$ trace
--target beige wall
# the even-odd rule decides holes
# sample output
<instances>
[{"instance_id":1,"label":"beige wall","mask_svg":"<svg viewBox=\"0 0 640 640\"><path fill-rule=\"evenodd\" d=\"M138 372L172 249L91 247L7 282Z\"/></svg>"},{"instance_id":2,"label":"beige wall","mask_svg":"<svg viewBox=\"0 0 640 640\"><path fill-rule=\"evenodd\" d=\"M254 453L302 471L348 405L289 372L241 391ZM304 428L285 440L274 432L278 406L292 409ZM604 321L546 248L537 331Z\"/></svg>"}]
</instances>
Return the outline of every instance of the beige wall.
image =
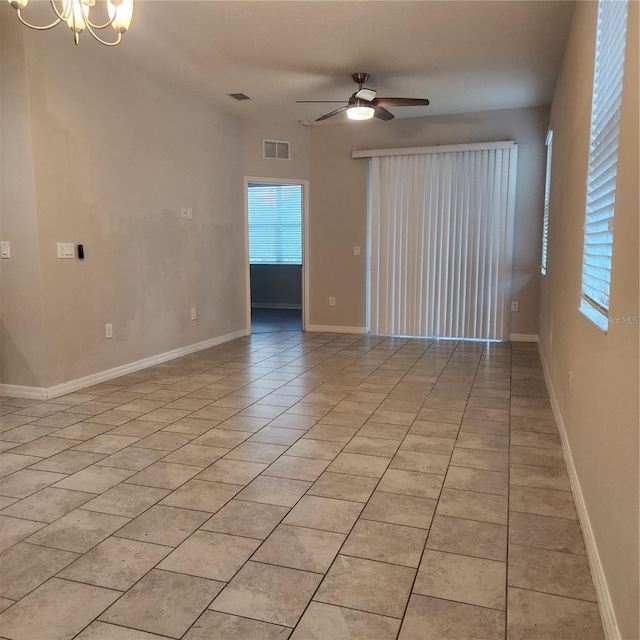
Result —
<instances>
[{"instance_id":1,"label":"beige wall","mask_svg":"<svg viewBox=\"0 0 640 640\"><path fill-rule=\"evenodd\" d=\"M2 60L4 65L6 45L17 67L3 78L3 184L19 180L2 201L2 237L12 242L12 259L3 267L2 294L3 306L2 383L46 387L239 330L244 329L243 266L243 208L240 122L209 104L135 70L127 64L126 49L107 49L89 41L74 48L67 32L40 34L23 29L11 14L3 20ZM57 241L84 243L86 260L61 260L56 257ZM32 319L39 298L46 335ZM179 213L182 206L193 208L194 220L183 220ZM44 336L47 359L33 357ZM104 324L113 323L114 339L104 340ZM197 307L198 320L190 321L190 307ZM26 201L19 207L13 207L11 198ZM28 211L29 228L24 228L24 210ZM19 152L20 166L12 162L15 151Z\"/></svg>"},{"instance_id":2,"label":"beige wall","mask_svg":"<svg viewBox=\"0 0 640 640\"><path fill-rule=\"evenodd\" d=\"M376 121L319 126L312 129L312 150L310 196L310 318L312 324L364 327L366 323L366 268L364 247L366 243L366 190L367 160L352 160L351 151L362 149L408 147L507 140L516 140L519 144L513 279L513 299L520 301L520 312L512 314L511 332L519 334L538 334L539 269L544 167L544 143L550 110L546 107L535 108L471 113L410 119L398 119L388 122ZM336 297L336 308L330 308L327 301L330 296ZM362 246L360 257L353 255L353 246Z\"/></svg>"},{"instance_id":3,"label":"beige wall","mask_svg":"<svg viewBox=\"0 0 640 640\"><path fill-rule=\"evenodd\" d=\"M559 406L621 634L623 640L637 640L640 635L638 619L639 514L638 439L639 340L637 324L622 324L616 318L639 316L639 241L638 158L639 134L638 3L630 1L617 183L609 329L605 335L578 311L581 270L596 15L597 3L579 2L576 7L569 44L553 102L551 123L554 133L548 275L543 279L541 298L541 343ZM572 394L569 393L569 371L573 373Z\"/></svg>"},{"instance_id":4,"label":"beige wall","mask_svg":"<svg viewBox=\"0 0 640 640\"><path fill-rule=\"evenodd\" d=\"M0 67L0 239L10 241L12 256L11 260L0 260L0 383L10 379L19 380L19 384L36 387L47 363L45 326L43 321L42 290L31 137L31 125L28 113L28 94L21 34L19 30L9 28L9 22L3 15L12 9L8 6L0 11L0 40L1 44Z\"/></svg>"}]
</instances>

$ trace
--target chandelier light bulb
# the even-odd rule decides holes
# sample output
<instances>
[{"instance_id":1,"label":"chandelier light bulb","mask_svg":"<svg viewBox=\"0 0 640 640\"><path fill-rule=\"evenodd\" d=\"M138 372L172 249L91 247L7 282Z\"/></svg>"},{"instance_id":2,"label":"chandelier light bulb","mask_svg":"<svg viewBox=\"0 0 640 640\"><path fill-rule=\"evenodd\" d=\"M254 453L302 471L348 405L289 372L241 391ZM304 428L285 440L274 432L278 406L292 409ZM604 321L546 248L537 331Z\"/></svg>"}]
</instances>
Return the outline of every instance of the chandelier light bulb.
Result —
<instances>
[{"instance_id":1,"label":"chandelier light bulb","mask_svg":"<svg viewBox=\"0 0 640 640\"><path fill-rule=\"evenodd\" d=\"M85 15L88 21L90 5L82 0L64 0L62 15L70 29L76 34L79 34L86 28Z\"/></svg>"},{"instance_id":2,"label":"chandelier light bulb","mask_svg":"<svg viewBox=\"0 0 640 640\"><path fill-rule=\"evenodd\" d=\"M127 31L131 23L133 11L133 0L107 0L108 13L111 21L111 25L116 32L121 34Z\"/></svg>"}]
</instances>

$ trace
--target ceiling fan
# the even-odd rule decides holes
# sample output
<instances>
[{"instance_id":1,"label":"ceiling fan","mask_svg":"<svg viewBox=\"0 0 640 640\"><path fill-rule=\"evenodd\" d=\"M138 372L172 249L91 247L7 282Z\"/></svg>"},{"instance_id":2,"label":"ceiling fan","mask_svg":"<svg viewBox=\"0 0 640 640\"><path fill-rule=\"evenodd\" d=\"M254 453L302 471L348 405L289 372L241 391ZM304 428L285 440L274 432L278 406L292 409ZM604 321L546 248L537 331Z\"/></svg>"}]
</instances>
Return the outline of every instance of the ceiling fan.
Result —
<instances>
[{"instance_id":1,"label":"ceiling fan","mask_svg":"<svg viewBox=\"0 0 640 640\"><path fill-rule=\"evenodd\" d=\"M347 104L317 118L316 122L325 120L346 111L349 118L355 120L366 120L375 117L385 121L393 119L394 115L384 107L415 106L426 106L430 104L429 99L411 98L376 98L376 91L362 86L370 78L368 73L359 72L352 75L352 79L358 84L359 88L349 99ZM339 101L300 100L296 103L325 103L344 102Z\"/></svg>"}]
</instances>

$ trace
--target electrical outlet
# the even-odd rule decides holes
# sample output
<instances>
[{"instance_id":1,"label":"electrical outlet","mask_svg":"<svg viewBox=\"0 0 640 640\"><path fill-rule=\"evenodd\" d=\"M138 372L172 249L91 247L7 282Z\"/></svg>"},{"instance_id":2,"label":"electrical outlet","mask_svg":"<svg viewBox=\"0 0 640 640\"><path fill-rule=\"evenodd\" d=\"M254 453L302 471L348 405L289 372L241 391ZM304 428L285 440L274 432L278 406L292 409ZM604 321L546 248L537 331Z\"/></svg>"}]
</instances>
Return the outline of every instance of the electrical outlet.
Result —
<instances>
[{"instance_id":1,"label":"electrical outlet","mask_svg":"<svg viewBox=\"0 0 640 640\"><path fill-rule=\"evenodd\" d=\"M335 307L336 305L336 301L335 297L329 297L329 306L331 307Z\"/></svg>"},{"instance_id":2,"label":"electrical outlet","mask_svg":"<svg viewBox=\"0 0 640 640\"><path fill-rule=\"evenodd\" d=\"M107 323L106 325L105 323L105 339L111 339L113 336L113 328L111 323Z\"/></svg>"},{"instance_id":3,"label":"electrical outlet","mask_svg":"<svg viewBox=\"0 0 640 640\"><path fill-rule=\"evenodd\" d=\"M512 301L511 306L511 312L519 312L519 301Z\"/></svg>"},{"instance_id":4,"label":"electrical outlet","mask_svg":"<svg viewBox=\"0 0 640 640\"><path fill-rule=\"evenodd\" d=\"M358 246L354 246L353 255L356 256L360 256L360 247Z\"/></svg>"},{"instance_id":5,"label":"electrical outlet","mask_svg":"<svg viewBox=\"0 0 640 640\"><path fill-rule=\"evenodd\" d=\"M192 321L196 320L197 316L196 308L191 308L191 319Z\"/></svg>"},{"instance_id":6,"label":"electrical outlet","mask_svg":"<svg viewBox=\"0 0 640 640\"><path fill-rule=\"evenodd\" d=\"M569 397L573 396L572 395L572 375L573 377L572 371L569 371L569 390L568 388L569 393Z\"/></svg>"}]
</instances>

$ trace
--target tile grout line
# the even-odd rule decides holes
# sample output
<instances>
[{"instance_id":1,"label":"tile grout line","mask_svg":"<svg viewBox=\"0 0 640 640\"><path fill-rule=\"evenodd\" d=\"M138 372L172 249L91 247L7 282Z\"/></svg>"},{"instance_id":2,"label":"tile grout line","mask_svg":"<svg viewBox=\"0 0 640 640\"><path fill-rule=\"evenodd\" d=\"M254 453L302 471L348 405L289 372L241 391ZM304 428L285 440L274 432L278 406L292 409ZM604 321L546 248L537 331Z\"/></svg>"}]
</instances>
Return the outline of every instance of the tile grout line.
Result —
<instances>
[{"instance_id":1,"label":"tile grout line","mask_svg":"<svg viewBox=\"0 0 640 640\"><path fill-rule=\"evenodd\" d=\"M293 628L294 632L300 622L303 618L305 614L312 602L320 602L314 600L315 596L322 585L324 580L331 570L337 559L349 536L355 527L357 523L360 519L362 513L365 509L371 498L374 494L381 481L384 473L378 478L377 477L377 482L371 493L369 497L362 508L359 515L354 521L349 531L345 536L344 540L327 570L323 575L322 580L318 584L310 598L299 617L298 620ZM353 435L349 441L343 445L341 452L345 450L344 449L357 435L357 434L362 427L360 427ZM390 395L395 387L400 383L400 379L386 395L385 400ZM375 371L381 367L392 355L381 364L376 369L372 370ZM391 463L392 457L387 464L386 469L388 469ZM398 448L400 447L405 438L403 438ZM423 353L424 353L430 348L431 344L427 348ZM256 551L256 554L259 550L259 547ZM350 474L343 474L346 475L352 475ZM395 354L398 351L394 351ZM309 495L306 492L305 495ZM329 606L335 606L334 604Z\"/></svg>"},{"instance_id":2,"label":"tile grout line","mask_svg":"<svg viewBox=\"0 0 640 640\"><path fill-rule=\"evenodd\" d=\"M367 347L364 351L360 350L350 353L346 360L340 361L338 354L346 350L350 350L353 345L357 344L360 340L353 340L349 342L340 342L341 337L334 337L330 340L317 344L309 351L303 351L294 356L283 356L287 351L294 351L306 342L313 342L316 336L312 336L307 340L298 340L293 346L288 346L283 350L278 351L282 356L278 356L278 354L269 353L265 354L265 358L257 362L266 362L275 357L275 362L269 364L270 368L277 364L276 368L272 368L265 373L263 368L261 375L253 376L249 376L242 379L243 372L248 373L252 366L253 362L251 357L251 353L256 353L263 349L269 352L273 347L273 343L263 343L263 347L257 347L245 352L238 358L239 352L241 347L245 347L249 348L250 341L239 341L238 349L225 348L218 356L217 361L209 359L201 358L202 359L185 357L185 365L188 363L194 363L200 361L202 364L196 368L192 368L188 375L182 376L182 380L186 385L190 378L196 378L201 375L206 375L206 371L211 371L215 369L223 369L228 373L218 380L222 380L229 378L230 385L224 390L225 394L217 399L214 399L203 407L211 406L225 397L230 396L245 388L249 389L257 381L264 377L272 382L283 382L276 386L268 385L264 387L256 387L269 391L264 395L257 397L252 395L248 396L241 396L253 400L250 404L242 407L236 406L228 407L235 410L228 419L238 416L243 411L255 405L259 406L284 408L275 418L269 418L268 422L256 432L248 432L252 434L258 433L262 429L271 425L271 422L277 420L280 416L285 414L296 405L313 404L315 400L310 402L305 403L303 399L319 390L318 393L326 393L320 390L325 385L337 384L330 381L334 378L339 378L344 375L347 379L352 375L353 379L349 381L347 387L349 392L338 398L333 391L327 391L328 398L333 395L332 400L326 404L332 407L322 416L313 416L314 420L314 425L306 430L305 434L316 425L321 424L321 420L328 414L334 412L339 414L343 412L336 411L336 407L340 405L343 401L347 400L352 393L356 393L358 388L365 383L370 378L377 375L375 374L382 369L386 370L384 374L375 378L375 382L368 383L372 385L378 385L387 387L383 400L375 402L376 408L373 412L368 414L364 423L360 425L346 443L336 443L341 445L340 452L329 461L325 470L320 473L316 480L302 480L305 482L310 482L311 486L307 491L311 489L322 475L327 472L327 469L341 452L357 437L360 432L371 419L374 414L379 411L385 410L384 403L389 402L391 403L396 402L400 403L409 401L408 399L390 400L390 397L403 379L409 376L417 377L425 374L416 373L412 373L414 369L426 352L428 352L435 342L431 341L428 346L420 350L420 355L417 355L415 350L410 350L404 358L402 352L404 346L410 341L404 340L393 344L393 340L382 340L378 342L371 342L367 343ZM325 353L321 359L317 360L312 359L310 364L300 369L296 373L292 372L287 372L285 378L269 378L269 376L281 369L295 366L294 362L301 362L311 353L315 351L320 351L332 343L339 343L340 345L337 351ZM298 379L306 381L308 383L301 386L293 386L297 389L306 391L306 395L300 395L300 393L296 393L290 396L292 399L292 403L287 405L270 404L266 403L260 404L267 397L272 395L277 396L279 392L291 382ZM466 356L459 359L452 368L454 375L449 378L449 382L455 379L457 373L464 373L471 361L476 361L476 366L474 380L477 380L478 370L486 351L484 345L481 352L475 350L467 352ZM145 384L146 380L149 384L154 380L167 379L171 377L170 373L162 375L162 372L167 370L166 366L159 365L157 369L155 368L158 373L155 377L152 375L143 376L141 379L138 375L131 378L132 374L122 377L130 381L128 385L114 387L115 392L119 389L125 391L129 386L134 387L139 384ZM442 365L441 357L442 353L440 354L440 358L436 357L436 366L440 371L435 381L426 383L429 388L428 392L422 399L421 407L424 408L426 399L433 391L437 391L437 383L449 365L452 364L452 359L456 351L460 345L458 341L454 349L448 351L446 364ZM157 408L133 417L120 425L104 425L111 427L104 432L105 435L131 422L138 420L142 417L164 407L165 408L177 400L169 400ZM141 469L127 471L133 471L132 477L166 458L190 443L199 438L202 434L198 434L176 449L167 452L163 457ZM266 477L280 477L278 476L266 476L269 467L282 457L286 455L290 449L295 443L289 445L279 445L287 447L270 463L266 463L270 465L260 473L257 477L261 476ZM389 347L379 350L378 353L385 356L384 359L377 357L372 358L370 364L365 364L364 360L366 360L368 354L384 344L386 342L390 342ZM509 397L513 398L512 375L516 355L513 349L510 349L510 363L509 370L510 392ZM358 521L362 520L361 515L377 489L384 475L384 472L377 480L376 486L363 506L360 514L352 526L350 531L352 531ZM173 422L169 422L164 426L157 430L165 433L166 428L183 419L191 417L193 413L197 413L201 409L193 409L188 411L186 415ZM146 486L132 483L127 483L126 479L121 482L97 494L91 498L87 502L97 498L99 496L103 495L111 489L124 484L135 486ZM537 487L534 485L518 485L521 486L561 493L567 493L563 491L554 489L547 489L543 487ZM434 516L437 509L444 485L447 476L443 476L443 481L439 493L439 497L436 501L436 505L434 508ZM64 475L68 477L85 469L94 465L101 466L96 464L105 458L102 458L73 473ZM55 437L56 432L68 428L64 427L55 428L51 427L54 431L49 434L46 434L41 437ZM196 475L203 472L215 463L215 461L204 467L197 465L188 465L201 470ZM399 448L405 440L413 425L409 425L407 431L400 441L400 444L396 450L396 454L400 450ZM473 394L473 382L466 395L467 399L465 405L468 409L469 403L469 399ZM173 381L168 383L164 382L159 386L169 390L172 385L181 383ZM304 378L305 374L312 371L318 367L318 376ZM508 482L507 495L507 501L508 515L510 514L509 503L509 497L512 483ZM37 417L21 426L29 426L32 422L36 422L40 420L44 420L47 416L42 417ZM511 447L509 447L507 454L509 457L509 466L507 474L510 481L511 462L510 459ZM57 453L43 457L39 462L33 463L34 466L47 459L59 455ZM556 468L543 465L524 465L532 467L551 469ZM65 514L51 523L42 523L38 521L45 529L49 524L53 524L66 515ZM143 436L130 445L124 446L124 450L130 446L135 447L136 443L148 436ZM180 398L183 398L191 395L191 393L197 393L197 391L185 391ZM138 517L158 504L155 503L133 518ZM395 456L390 457L385 468L388 470ZM206 384L197 389L204 389L206 387L215 385L216 381ZM68 426L85 422L88 424L102 424L81 420ZM449 455L449 461L447 471L452 467L458 467L451 464L452 455ZM341 475L347 476L360 477L360 474L355 474L345 473ZM90 402L99 401L99 395L85 402ZM459 423L458 428L456 442L459 437L462 429ZM230 366L224 367L224 363L233 364L235 363L243 366ZM365 415L363 414L353 413L348 410L344 412L349 415ZM287 343L289 338L283 338L277 343ZM156 392L152 391L139 397L143 400L146 395L150 395ZM230 498L224 503L226 504L235 499L238 494ZM76 508L85 511L90 511L87 509L83 509L84 503ZM167 547L174 550L178 548L184 541L173 547ZM306 493L299 498L296 504L304 497L311 494ZM348 371L352 366L356 367L352 374ZM476 397L484 397L481 390L480 390ZM511 441L511 436L512 430L510 427L509 432L509 444ZM244 487L248 486L252 483L251 482L241 485L234 485ZM426 541L422 552L423 556L428 542L428 541ZM557 517L559 519L571 521L574 519ZM202 530L198 527L192 534L185 539L186 540L197 531ZM184 482L179 488L194 478L192 477ZM356 400L352 402L370 402L366 400ZM123 405L116 405L112 409L116 410ZM27 443L16 443L16 448ZM23 408L19 406L16 411L9 413L16 413ZM304 459L315 459L302 456L295 456ZM551 448L539 447L542 450L552 450ZM185 464L177 462L169 462L168 464ZM509 531L510 522L508 519L507 527L507 531ZM415 380L410 380L407 384L414 384ZM240 443L229 451L232 451L243 443ZM163 489L166 491L175 491L178 489ZM417 417L413 417L412 424L417 420ZM412 495L402 493L396 494L391 495ZM508 591L508 573L507 578L506 590ZM396 357L399 363L392 362ZM210 431L218 427L220 425L215 425ZM224 506L223 504L216 512L221 510ZM324 402L318 398L317 403ZM250 435L244 440L248 440L252 437ZM376 455L364 453L359 455ZM297 480L294 478L284 478L290 480ZM27 498L40 490L26 496ZM310 439L303 436L299 439ZM286 516L286 514L281 518L280 523ZM358 365L359 361L363 361L362 365ZM429 536L431 532L431 526L428 531ZM280 394L286 397L290 397L286 394ZM287 415L302 415L293 413ZM105 468L118 468L116 467L107 467L105 464ZM509 546L509 542L507 540L507 550ZM507 557L507 571L508 569L508 555ZM71 406L81 406L82 402L77 405ZM111 409L106 409L105 412L113 410ZM416 571L416 576L419 569L419 565ZM396 411L396 409L388 409L391 411ZM167 433L180 433L170 431ZM384 382L385 377L389 382ZM340 555L340 550L335 556ZM494 397L491 394L486 397ZM479 435L487 435L480 432ZM87 442L90 438L81 442ZM212 480L208 482L216 482L218 481ZM245 565L247 561L245 561L241 567ZM341 472L332 472L334 473L341 474ZM60 413L66 411L64 408ZM179 411L186 411L179 409L175 409ZM192 436L195 434L184 434ZM13 454L18 456L24 454ZM211 514L211 512L200 512ZM56 547L45 547L54 549ZM532 430L531 433L538 433ZM377 436L370 436L375 439ZM387 459L388 456L381 456ZM471 490L470 493L477 493ZM280 362L276 361L280 357ZM456 395L452 395L452 400ZM456 516L446 516L454 518ZM103 540L96 544L99 544L105 540ZM134 400L127 402L136 402ZM62 403L61 406L67 406ZM93 437L98 437L102 434L98 435ZM121 434L112 434L116 436ZM271 443L262 443L266 445ZM146 449L150 451L155 449ZM10 475L17 472L11 472ZM464 488L460 491L466 491ZM115 514L106 514L110 516ZM348 534L344 541L346 542ZM548 593L542 591L539 593ZM102 512L94 512L95 513L104 513ZM239 388L236 384L240 384ZM481 449L477 451L485 451ZM475 467L467 467L472 469ZM385 561L377 561L383 563ZM387 563L392 565L395 563ZM405 394L409 393L406 390ZM207 445L199 445L202 446L209 446ZM486 492L478 492L481 493L488 493ZM545 516L548 517L555 517L553 516ZM390 364L392 366L385 366ZM402 412L404 410L398 409ZM54 413L50 415L55 415L55 411ZM21 428L19 426L14 428ZM522 430L524 432L529 430ZM387 386L391 383L391 386ZM543 431L541 433L547 433ZM205 482L208 480L202 480ZM275 396L273 399L276 400ZM330 570L329 568L326 573Z\"/></svg>"},{"instance_id":3,"label":"tile grout line","mask_svg":"<svg viewBox=\"0 0 640 640\"><path fill-rule=\"evenodd\" d=\"M252 561L251 559L255 553L257 553L264 543L269 536L266 537L250 557L243 563L241 565L230 579L227 581L225 586L229 584L230 584L233 579L242 569L247 563L247 562ZM185 633L185 635L208 609L218 596L219 595L223 592L225 587L223 587L219 593L215 595L213 599L209 604L205 610L199 615L189 627L189 628ZM286 515L285 513L283 516L280 520L278 524L272 529L272 532L281 524L286 517L295 507L307 494L306 491L296 502L293 506L289 508L289 510ZM301 619L309 605L313 600L313 598L315 594L320 586L322 582L322 579L318 584L318 585L314 591L314 593L308 603L303 612L300 616L298 620L298 623L300 619ZM285 455L286 451L285 451L272 462L274 462L278 459L283 455ZM346 445L345 443L342 447L343 450ZM261 476L263 472L262 472L256 477L260 477L260 474ZM251 482L247 485L245 486L249 486L251 483ZM265 504L263 503L257 503L260 504ZM336 558L337 556L339 554L336 554ZM295 630L295 625L293 629ZM353 526L355 526L355 521L354 524ZM200 530L200 528L196 529L199 530ZM290 447L287 448L287 449L288 450ZM346 538L345 536L345 540L346 542ZM329 570L328 568L327 573ZM220 510L219 508L218 512ZM312 485L313 486L314 482ZM356 521L357 523L357 518ZM297 627L297 622L296 625Z\"/></svg>"},{"instance_id":4,"label":"tile grout line","mask_svg":"<svg viewBox=\"0 0 640 640\"><path fill-rule=\"evenodd\" d=\"M455 447L455 444L449 456L449 460L447 467L435 504L430 524L420 556L420 559L416 568L415 574L409 591L409 595L406 602L401 620L401 623L396 634L397 639L401 631L408 609L411 598L414 593L415 584L419 573L427 546L433 523L444 487L446 479ZM437 384L449 363L451 362L451 358L457 349L460 343L458 341L455 348L450 355L433 385L432 390ZM461 432L459 423L457 433ZM455 439L457 442L457 434ZM430 391L427 397L432 392ZM424 407L424 401L422 406Z\"/></svg>"},{"instance_id":5,"label":"tile grout line","mask_svg":"<svg viewBox=\"0 0 640 640\"><path fill-rule=\"evenodd\" d=\"M315 595L324 581L324 579L331 569L331 568L335 562L335 560L338 556L340 553L340 551L344 545L350 533L353 529L358 521L359 517L360 516L358 516L351 527L349 533L346 534L343 542L340 548L334 557L334 558L324 574L322 574L322 578L319 582L310 598L299 617L296 623L292 629L292 632L294 632L297 626L304 616L307 610L311 604L314 600ZM337 443L342 445L342 449L340 451L334 458L334 460L335 460L349 443L356 435L358 431L352 436L348 442L343 444L341 443ZM252 555L242 566L245 566L247 562L251 561L251 557L256 554L269 537L268 535L267 538L264 539L262 543L256 550ZM304 497L308 495L306 491L298 500L294 506L289 509L291 510L287 513L290 513L295 507ZM284 520L288 514L286 514L281 520L279 524L272 530L272 533L276 530L278 526L283 523ZM367 504L368 504L368 500L364 504L360 512L361 514L364 509L365 509ZM378 482L376 484L376 488L379 483L381 479L382 478L378 478ZM375 486L371 494L372 496L375 491ZM238 570L235 575L243 568L241 567ZM309 486L309 489L313 487L314 482L310 488ZM378 369L380 367L377 367L374 371ZM386 395L388 396L390 392ZM363 504L361 503L356 503L359 504ZM394 385L394 389L396 385ZM231 582L232 578L229 582Z\"/></svg>"},{"instance_id":6,"label":"tile grout line","mask_svg":"<svg viewBox=\"0 0 640 640\"><path fill-rule=\"evenodd\" d=\"M142 576L136 581L124 592L123 591L120 597L119 597L112 603L107 607L106 606L105 610L93 619L84 627L73 637L75 638L81 633L89 626L95 621L98 620L101 615L109 608L117 603L123 595L127 594L131 589L148 575L151 571L155 570L157 566L161 561L157 563L152 567ZM208 608L215 599L224 589L224 586L213 598L205 608L202 613L203 613L208 610ZM202 614L199 614L193 622L187 629L184 634L183 633L181 637L183 637L186 633L190 632L189 631L195 623L200 618ZM200 527L199 527L182 541L184 542L193 535L194 532L200 530ZM225 505L222 505L212 516L225 506L228 502L234 498L230 498L226 503L225 501ZM182 544L182 542L174 548L174 550ZM233 577L226 583L227 585L233 578ZM113 535L118 532L117 531L112 534L110 535ZM186 480L184 484L190 480ZM242 564L243 567L246 562ZM122 525L124 526L120 528L122 528L127 525ZM287 516L283 516L283 518L285 517ZM151 509L151 507L148 508ZM151 505L154 506L156 505ZM94 548L96 547L91 547ZM238 571L240 570L239 568Z\"/></svg>"}]
</instances>

